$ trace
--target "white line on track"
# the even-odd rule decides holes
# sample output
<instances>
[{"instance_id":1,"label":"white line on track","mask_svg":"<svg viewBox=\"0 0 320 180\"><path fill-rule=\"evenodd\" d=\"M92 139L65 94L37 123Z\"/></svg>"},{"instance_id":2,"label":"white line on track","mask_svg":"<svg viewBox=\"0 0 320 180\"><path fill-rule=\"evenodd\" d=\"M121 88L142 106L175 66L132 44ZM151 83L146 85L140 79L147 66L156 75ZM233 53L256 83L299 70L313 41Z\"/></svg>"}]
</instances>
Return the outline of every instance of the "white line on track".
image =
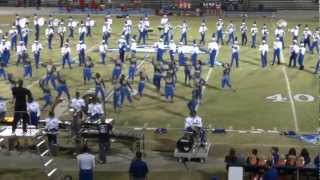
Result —
<instances>
[{"instance_id":1,"label":"white line on track","mask_svg":"<svg viewBox=\"0 0 320 180\"><path fill-rule=\"evenodd\" d=\"M295 104L293 98L291 89L289 79L287 74L286 67L283 67L282 70L283 73L285 78L288 94L291 106L292 113L294 122L295 131L298 132L299 132L298 122L296 110Z\"/></svg>"},{"instance_id":2,"label":"white line on track","mask_svg":"<svg viewBox=\"0 0 320 180\"><path fill-rule=\"evenodd\" d=\"M29 89L33 87L33 86L39 82L39 80L37 80L31 83L31 84L27 86L27 89ZM98 45L95 45L93 46L88 49L87 49L86 53L88 53L94 50L97 46ZM60 67L56 70L59 71L63 68L61 67ZM76 56L77 58L77 54L75 57L74 55L71 59L71 60L75 58ZM45 77L47 75L44 75L41 79Z\"/></svg>"}]
</instances>

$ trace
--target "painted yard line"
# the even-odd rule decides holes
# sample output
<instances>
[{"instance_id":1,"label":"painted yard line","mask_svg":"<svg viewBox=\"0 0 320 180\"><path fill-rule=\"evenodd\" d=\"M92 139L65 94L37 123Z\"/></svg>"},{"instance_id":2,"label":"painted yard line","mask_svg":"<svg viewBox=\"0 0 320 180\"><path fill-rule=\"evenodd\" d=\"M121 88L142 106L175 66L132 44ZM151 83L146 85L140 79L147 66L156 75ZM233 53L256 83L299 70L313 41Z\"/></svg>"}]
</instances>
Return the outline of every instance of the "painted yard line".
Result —
<instances>
[{"instance_id":1,"label":"painted yard line","mask_svg":"<svg viewBox=\"0 0 320 180\"><path fill-rule=\"evenodd\" d=\"M295 131L298 132L299 132L299 130L297 116L295 104L293 98L291 89L289 79L287 74L286 67L283 67L282 70L285 78L288 94L291 106L292 113L294 122Z\"/></svg>"},{"instance_id":2,"label":"painted yard line","mask_svg":"<svg viewBox=\"0 0 320 180\"><path fill-rule=\"evenodd\" d=\"M214 68L210 68L207 74L206 79L205 78L206 84L208 82L211 76L213 69ZM202 95L203 97L206 87L207 86L204 86L202 90ZM200 105L199 103L196 107L196 109L197 111Z\"/></svg>"},{"instance_id":3,"label":"painted yard line","mask_svg":"<svg viewBox=\"0 0 320 180\"><path fill-rule=\"evenodd\" d=\"M140 70L141 66L145 63L146 59L146 57L138 64L137 69L137 71ZM112 95L113 95L114 91L115 90L112 90L105 99L106 102ZM128 78L128 76L125 77Z\"/></svg>"},{"instance_id":4,"label":"painted yard line","mask_svg":"<svg viewBox=\"0 0 320 180\"><path fill-rule=\"evenodd\" d=\"M37 80L31 83L31 84L27 86L27 89L29 89L33 87L33 86L39 82L39 80ZM87 49L86 53L88 53L94 50L98 45L95 45L93 46L88 49ZM59 67L57 70L57 72L61 70L62 68L63 67ZM78 55L74 56L70 59L73 59L77 57ZM44 78L47 76L45 75L43 76L41 77Z\"/></svg>"}]
</instances>

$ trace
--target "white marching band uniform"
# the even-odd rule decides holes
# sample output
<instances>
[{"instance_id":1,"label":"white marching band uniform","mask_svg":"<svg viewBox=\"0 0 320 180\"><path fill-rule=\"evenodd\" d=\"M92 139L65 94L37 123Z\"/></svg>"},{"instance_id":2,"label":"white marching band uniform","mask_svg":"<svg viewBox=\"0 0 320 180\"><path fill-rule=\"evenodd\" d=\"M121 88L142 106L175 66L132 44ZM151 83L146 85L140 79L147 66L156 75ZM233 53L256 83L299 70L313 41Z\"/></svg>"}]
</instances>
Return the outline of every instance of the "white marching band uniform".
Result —
<instances>
[{"instance_id":1,"label":"white marching band uniform","mask_svg":"<svg viewBox=\"0 0 320 180\"><path fill-rule=\"evenodd\" d=\"M202 118L198 116L194 116L196 117L187 117L185 120L185 129L189 128L190 127L195 127L202 128L203 126L202 122Z\"/></svg>"},{"instance_id":2,"label":"white marching band uniform","mask_svg":"<svg viewBox=\"0 0 320 180\"><path fill-rule=\"evenodd\" d=\"M85 102L84 99L80 98L74 98L71 100L71 104L70 107L74 109L76 112L80 112L85 106Z\"/></svg>"}]
</instances>

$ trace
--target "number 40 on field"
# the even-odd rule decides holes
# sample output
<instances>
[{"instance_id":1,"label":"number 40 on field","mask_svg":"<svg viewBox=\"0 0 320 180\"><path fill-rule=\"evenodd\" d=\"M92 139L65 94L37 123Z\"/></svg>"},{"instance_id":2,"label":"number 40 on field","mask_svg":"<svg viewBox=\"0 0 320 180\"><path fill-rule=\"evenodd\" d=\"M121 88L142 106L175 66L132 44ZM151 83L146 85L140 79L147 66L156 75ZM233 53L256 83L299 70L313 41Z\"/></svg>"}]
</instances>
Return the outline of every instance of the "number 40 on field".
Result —
<instances>
[{"instance_id":1,"label":"number 40 on field","mask_svg":"<svg viewBox=\"0 0 320 180\"><path fill-rule=\"evenodd\" d=\"M316 99L311 95L305 94L297 94L293 95L293 100L299 102L312 102ZM281 94L277 94L270 96L266 97L267 100L271 100L273 102L285 102L289 100L289 97L288 96L284 96Z\"/></svg>"}]
</instances>

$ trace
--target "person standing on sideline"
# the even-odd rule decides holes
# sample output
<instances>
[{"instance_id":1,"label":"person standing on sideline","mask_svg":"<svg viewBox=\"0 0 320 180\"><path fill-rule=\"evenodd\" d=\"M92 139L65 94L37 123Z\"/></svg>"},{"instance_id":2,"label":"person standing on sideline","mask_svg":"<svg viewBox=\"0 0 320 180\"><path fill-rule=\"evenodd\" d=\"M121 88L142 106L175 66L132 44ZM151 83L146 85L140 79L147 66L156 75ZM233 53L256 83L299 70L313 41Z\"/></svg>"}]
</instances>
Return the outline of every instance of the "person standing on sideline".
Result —
<instances>
[{"instance_id":1,"label":"person standing on sideline","mask_svg":"<svg viewBox=\"0 0 320 180\"><path fill-rule=\"evenodd\" d=\"M147 175L149 171L149 169L147 165L142 159L142 153L138 151L137 153L136 151L136 156L134 160L131 162L129 170L130 178L130 180L146 180L148 179Z\"/></svg>"},{"instance_id":2,"label":"person standing on sideline","mask_svg":"<svg viewBox=\"0 0 320 180\"><path fill-rule=\"evenodd\" d=\"M83 146L82 154L79 154L77 157L77 162L79 170L79 180L93 180L93 171L95 167L95 156L89 153L89 149L86 145L84 148Z\"/></svg>"},{"instance_id":3,"label":"person standing on sideline","mask_svg":"<svg viewBox=\"0 0 320 180\"><path fill-rule=\"evenodd\" d=\"M111 123L112 119L105 119L107 120L102 120L98 127L99 135L99 163L104 164L106 163L106 154L107 152L110 148L110 136L112 129L113 128Z\"/></svg>"},{"instance_id":4,"label":"person standing on sideline","mask_svg":"<svg viewBox=\"0 0 320 180\"><path fill-rule=\"evenodd\" d=\"M52 111L50 111L48 115L49 117L45 120L46 124L45 128L47 132L48 144L49 148L54 156L55 154L56 156L57 148L56 150L57 144L57 136L59 128L59 121L55 116L54 112Z\"/></svg>"},{"instance_id":5,"label":"person standing on sideline","mask_svg":"<svg viewBox=\"0 0 320 180\"><path fill-rule=\"evenodd\" d=\"M23 118L23 132L26 133L27 131L27 125L29 117L27 111L27 97L29 101L32 98L32 94L31 93L28 89L23 87L23 79L22 81L21 79L17 81L18 86L12 88L12 95L14 99L15 103L14 108L14 118L12 126L12 134L14 134L17 127L17 125L21 118L22 120Z\"/></svg>"}]
</instances>

